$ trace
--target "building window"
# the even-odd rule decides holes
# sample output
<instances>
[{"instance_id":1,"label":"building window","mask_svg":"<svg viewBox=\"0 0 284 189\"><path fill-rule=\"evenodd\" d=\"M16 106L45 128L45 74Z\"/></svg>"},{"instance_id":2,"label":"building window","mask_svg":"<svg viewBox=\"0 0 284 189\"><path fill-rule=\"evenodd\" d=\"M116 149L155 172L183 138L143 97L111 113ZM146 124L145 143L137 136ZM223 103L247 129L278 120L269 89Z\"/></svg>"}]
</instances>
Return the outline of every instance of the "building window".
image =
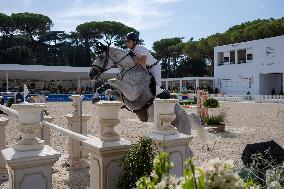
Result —
<instances>
[{"instance_id":1,"label":"building window","mask_svg":"<svg viewBox=\"0 0 284 189\"><path fill-rule=\"evenodd\" d=\"M247 54L247 60L253 60L253 54Z\"/></svg>"},{"instance_id":2,"label":"building window","mask_svg":"<svg viewBox=\"0 0 284 189\"><path fill-rule=\"evenodd\" d=\"M224 57L224 63L227 62L229 62L229 57Z\"/></svg>"},{"instance_id":3,"label":"building window","mask_svg":"<svg viewBox=\"0 0 284 189\"><path fill-rule=\"evenodd\" d=\"M224 65L224 52L218 52L217 55L217 65L219 66Z\"/></svg>"},{"instance_id":4,"label":"building window","mask_svg":"<svg viewBox=\"0 0 284 189\"><path fill-rule=\"evenodd\" d=\"M235 51L233 50L234 51L230 51L230 64L235 64Z\"/></svg>"},{"instance_id":5,"label":"building window","mask_svg":"<svg viewBox=\"0 0 284 189\"><path fill-rule=\"evenodd\" d=\"M246 63L246 49L240 49L237 51L238 59L237 63L239 64Z\"/></svg>"}]
</instances>

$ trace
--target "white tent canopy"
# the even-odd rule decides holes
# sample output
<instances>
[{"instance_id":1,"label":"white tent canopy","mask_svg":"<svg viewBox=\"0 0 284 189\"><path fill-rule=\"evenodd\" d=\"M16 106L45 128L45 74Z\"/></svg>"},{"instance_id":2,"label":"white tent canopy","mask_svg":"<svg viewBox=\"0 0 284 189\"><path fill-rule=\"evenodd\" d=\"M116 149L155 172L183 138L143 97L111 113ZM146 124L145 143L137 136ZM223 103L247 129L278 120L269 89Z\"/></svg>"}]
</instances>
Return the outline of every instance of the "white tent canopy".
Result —
<instances>
[{"instance_id":1,"label":"white tent canopy","mask_svg":"<svg viewBox=\"0 0 284 189\"><path fill-rule=\"evenodd\" d=\"M89 76L88 75L90 68L91 67L81 67L59 66L53 66L33 65L29 65L9 64L0 64L0 80L5 80L9 79L32 80L76 80L80 77L80 80L89 80ZM105 80L114 77L118 73L118 69L111 69L101 75L101 79Z\"/></svg>"}]
</instances>

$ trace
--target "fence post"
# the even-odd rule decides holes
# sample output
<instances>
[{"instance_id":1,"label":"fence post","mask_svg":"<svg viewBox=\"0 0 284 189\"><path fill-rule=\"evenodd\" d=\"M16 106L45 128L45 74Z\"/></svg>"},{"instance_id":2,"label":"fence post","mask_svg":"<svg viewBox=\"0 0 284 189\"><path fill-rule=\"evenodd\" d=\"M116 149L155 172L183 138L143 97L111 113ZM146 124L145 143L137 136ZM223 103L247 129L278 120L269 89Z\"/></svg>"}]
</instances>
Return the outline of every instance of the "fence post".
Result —
<instances>
[{"instance_id":1,"label":"fence post","mask_svg":"<svg viewBox=\"0 0 284 189\"><path fill-rule=\"evenodd\" d=\"M95 104L95 105L98 110L100 126L99 138L95 137L87 141L83 142L83 146L90 154L90 189L116 189L120 172L119 162L124 154L128 151L131 146L131 142L125 139L120 138L119 134L115 132L114 127L119 124L118 113L122 105L122 102L112 101L101 101Z\"/></svg>"},{"instance_id":2,"label":"fence post","mask_svg":"<svg viewBox=\"0 0 284 189\"><path fill-rule=\"evenodd\" d=\"M83 114L80 110L80 103L82 103L81 99L82 100L80 95L72 95L72 102L73 112L70 114L65 115L65 116L68 121L68 129L74 132L79 133L85 135L87 134L87 123L90 118L90 115ZM69 154L68 163L70 164L70 168L73 169L79 169L85 167L89 165L85 165L83 161L80 161L84 158L88 158L88 154L84 151L82 151L81 146L81 142L73 139L69 137ZM82 118L82 122L80 119ZM82 124L82 128L81 125L81 123ZM82 113L82 117L81 116Z\"/></svg>"},{"instance_id":3,"label":"fence post","mask_svg":"<svg viewBox=\"0 0 284 189\"><path fill-rule=\"evenodd\" d=\"M155 99L154 104L154 130L150 136L155 142L157 147L160 152L166 152L170 154L170 158L172 162L176 165L172 168L171 173L179 177L183 175L184 169L184 163L186 159L191 155L191 151L189 147L189 142L191 141L192 137L178 132L176 128L170 124L175 119L174 108L175 105L178 101L175 99Z\"/></svg>"},{"instance_id":4,"label":"fence post","mask_svg":"<svg viewBox=\"0 0 284 189\"><path fill-rule=\"evenodd\" d=\"M21 132L22 139L16 143L14 147L5 149L1 151L3 157L7 165L9 176L9 189L37 189L41 188L50 189L52 188L52 166L59 158L60 154L52 148L50 146L44 145L44 141L40 140L35 136L36 131L39 129L42 118L42 112L45 108L45 104L27 103L20 104L13 104L12 108L17 110L18 114L18 119L20 123L18 128Z\"/></svg>"},{"instance_id":5,"label":"fence post","mask_svg":"<svg viewBox=\"0 0 284 189\"><path fill-rule=\"evenodd\" d=\"M0 118L0 151L6 148L5 137L5 128L8 124L9 120L7 118L1 117ZM8 173L6 168L6 164L5 161L1 155L0 153L0 181L7 180L8 178Z\"/></svg>"}]
</instances>

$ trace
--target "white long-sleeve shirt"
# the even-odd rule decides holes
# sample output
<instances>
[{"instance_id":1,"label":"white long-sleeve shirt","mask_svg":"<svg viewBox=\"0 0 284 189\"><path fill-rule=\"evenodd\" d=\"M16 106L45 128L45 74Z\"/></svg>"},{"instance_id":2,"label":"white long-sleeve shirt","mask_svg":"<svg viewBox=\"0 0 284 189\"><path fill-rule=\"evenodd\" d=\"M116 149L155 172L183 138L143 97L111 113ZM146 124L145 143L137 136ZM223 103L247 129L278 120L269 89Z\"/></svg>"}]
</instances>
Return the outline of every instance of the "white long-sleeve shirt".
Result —
<instances>
[{"instance_id":1,"label":"white long-sleeve shirt","mask_svg":"<svg viewBox=\"0 0 284 189\"><path fill-rule=\"evenodd\" d=\"M154 64L154 62L155 64L157 60L155 59L147 48L143 46L137 45L134 49L133 51L136 56L140 58L141 57L144 55L146 55L147 59L146 60L146 65L150 66Z\"/></svg>"}]
</instances>

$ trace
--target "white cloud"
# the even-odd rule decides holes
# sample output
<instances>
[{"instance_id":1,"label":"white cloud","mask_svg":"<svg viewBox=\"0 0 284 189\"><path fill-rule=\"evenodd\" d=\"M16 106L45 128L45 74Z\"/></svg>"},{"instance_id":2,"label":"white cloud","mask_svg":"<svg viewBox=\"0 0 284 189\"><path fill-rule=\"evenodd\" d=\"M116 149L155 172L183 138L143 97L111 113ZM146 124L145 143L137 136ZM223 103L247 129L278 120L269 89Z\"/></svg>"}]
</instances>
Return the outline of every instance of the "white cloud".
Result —
<instances>
[{"instance_id":1,"label":"white cloud","mask_svg":"<svg viewBox=\"0 0 284 189\"><path fill-rule=\"evenodd\" d=\"M151 3L158 3L162 4L169 3L173 3L178 2L183 0L152 0Z\"/></svg>"},{"instance_id":2,"label":"white cloud","mask_svg":"<svg viewBox=\"0 0 284 189\"><path fill-rule=\"evenodd\" d=\"M87 4L80 0L76 0L71 3L70 8L69 8L62 12L58 13L52 15L54 21L58 20L61 23L83 23L87 21L98 20L110 20L119 21L127 25L135 28L141 30L146 30L156 28L167 24L171 20L172 10L166 10L165 12L163 5L180 1L182 0L156 0L152 1L148 0L130 0L114 2L99 1Z\"/></svg>"}]
</instances>

